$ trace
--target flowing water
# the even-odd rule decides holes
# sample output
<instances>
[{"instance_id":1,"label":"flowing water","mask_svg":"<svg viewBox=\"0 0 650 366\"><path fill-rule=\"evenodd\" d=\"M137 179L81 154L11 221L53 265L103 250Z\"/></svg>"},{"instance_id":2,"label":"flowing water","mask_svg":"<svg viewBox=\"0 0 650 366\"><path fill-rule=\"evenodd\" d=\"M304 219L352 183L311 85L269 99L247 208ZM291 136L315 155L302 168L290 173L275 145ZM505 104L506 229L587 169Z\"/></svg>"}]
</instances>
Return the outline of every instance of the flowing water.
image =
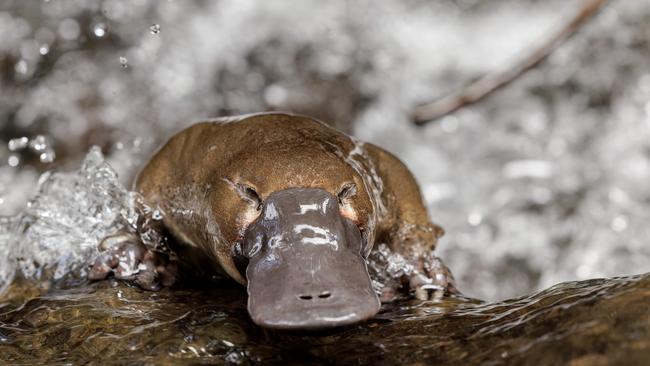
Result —
<instances>
[{"instance_id":1,"label":"flowing water","mask_svg":"<svg viewBox=\"0 0 650 366\"><path fill-rule=\"evenodd\" d=\"M266 331L252 324L246 310L245 291L238 287L167 289L157 292L149 292L108 281L65 289L55 289L24 303L19 301L0 306L0 361L15 364L55 363L130 364L301 364L326 365L357 364L380 365L466 364L607 365L647 364L650 354L650 274L630 277L564 283L530 296L490 304L459 298L445 299L439 302L400 301L384 306L380 314L365 324L321 333L287 333Z\"/></svg>"},{"instance_id":2,"label":"flowing water","mask_svg":"<svg viewBox=\"0 0 650 366\"><path fill-rule=\"evenodd\" d=\"M61 363L374 364L647 364L650 359L649 275L635 275L648 272L650 229L650 72L650 0L611 0L599 15L544 63L486 101L418 130L409 123L407 111L415 104L440 96L482 73L501 66L520 51L528 48L573 10L577 2L504 0L482 1L469 0L354 2L213 1L141 1L0 0L0 216L0 363L23 364ZM148 246L159 246L162 238L147 225L161 216L127 187L152 150L172 133L201 118L257 112L272 109L288 110L316 116L398 155L415 173L433 219L447 230L436 252L452 269L464 294L491 302L449 297L437 302L399 301L384 305L379 316L365 324L323 333L270 333L251 324L245 309L245 290L230 284L186 284L178 288L148 292L110 281L89 284L84 278L87 265L97 254L98 240L117 230L137 231ZM392 274L403 272L398 256L382 253ZM378 282L390 280L381 269L375 272Z\"/></svg>"}]
</instances>

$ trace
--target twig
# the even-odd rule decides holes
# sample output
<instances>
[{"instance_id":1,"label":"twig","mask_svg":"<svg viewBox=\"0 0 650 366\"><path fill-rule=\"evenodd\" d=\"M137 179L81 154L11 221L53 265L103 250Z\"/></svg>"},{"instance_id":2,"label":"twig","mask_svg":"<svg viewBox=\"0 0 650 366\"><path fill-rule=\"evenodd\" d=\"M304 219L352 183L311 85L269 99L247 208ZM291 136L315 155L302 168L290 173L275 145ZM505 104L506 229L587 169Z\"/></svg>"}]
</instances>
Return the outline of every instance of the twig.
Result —
<instances>
[{"instance_id":1,"label":"twig","mask_svg":"<svg viewBox=\"0 0 650 366\"><path fill-rule=\"evenodd\" d=\"M553 50L567 39L574 33L602 7L607 0L586 0L578 13L552 36L538 47L506 69L487 73L458 92L447 95L430 103L416 107L411 115L414 122L418 125L423 125L433 120L441 117L467 105L475 103L513 80L545 59Z\"/></svg>"}]
</instances>

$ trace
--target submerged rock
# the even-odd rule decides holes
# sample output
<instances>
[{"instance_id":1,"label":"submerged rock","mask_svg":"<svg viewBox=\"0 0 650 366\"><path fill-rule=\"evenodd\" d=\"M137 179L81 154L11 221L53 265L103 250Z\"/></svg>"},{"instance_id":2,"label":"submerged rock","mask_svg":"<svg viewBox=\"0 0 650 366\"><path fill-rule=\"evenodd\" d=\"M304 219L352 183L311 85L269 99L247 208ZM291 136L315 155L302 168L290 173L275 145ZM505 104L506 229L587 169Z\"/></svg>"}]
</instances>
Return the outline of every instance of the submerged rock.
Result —
<instances>
[{"instance_id":1,"label":"submerged rock","mask_svg":"<svg viewBox=\"0 0 650 366\"><path fill-rule=\"evenodd\" d=\"M0 303L0 362L12 363L99 362L158 364L162 363L185 364L201 362L236 364L430 364L447 365L486 364L586 365L599 364L641 364L650 357L650 274L635 276L564 283L530 296L489 304L465 298L447 298L439 302L402 301L386 305L378 316L365 324L321 333L289 333L265 331L253 325L246 312L243 288L235 287L166 290L158 292L148 292L115 283L102 282L87 286L53 290L49 294L24 302Z\"/></svg>"}]
</instances>

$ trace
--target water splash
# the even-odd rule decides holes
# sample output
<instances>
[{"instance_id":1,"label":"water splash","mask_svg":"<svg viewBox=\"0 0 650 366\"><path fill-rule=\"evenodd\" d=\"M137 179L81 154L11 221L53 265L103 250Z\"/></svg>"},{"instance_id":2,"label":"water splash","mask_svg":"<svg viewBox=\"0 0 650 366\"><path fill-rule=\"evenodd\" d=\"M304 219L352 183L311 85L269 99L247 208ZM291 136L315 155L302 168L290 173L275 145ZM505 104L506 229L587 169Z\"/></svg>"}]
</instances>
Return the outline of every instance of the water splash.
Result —
<instances>
[{"instance_id":1,"label":"water splash","mask_svg":"<svg viewBox=\"0 0 650 366\"><path fill-rule=\"evenodd\" d=\"M40 162L46 164L54 162L56 155L54 148L53 148L51 139L42 135L38 135L31 139L25 136L11 139L7 144L8 150L13 153L10 154L7 162L9 166L16 167L20 165L21 160L21 154L27 151L36 154L39 158Z\"/></svg>"},{"instance_id":2,"label":"water splash","mask_svg":"<svg viewBox=\"0 0 650 366\"><path fill-rule=\"evenodd\" d=\"M120 184L116 173L105 161L103 155L98 147L93 147L87 155L80 170L70 172L48 172L41 176L36 194L29 202L25 211L14 217L4 217L0 223L0 252L10 251L10 255L1 257L5 263L0 263L0 288L5 287L16 271L26 278L41 279L59 279L70 272L78 270L81 275L85 274L86 266L98 253L98 244L104 238L121 230L127 230L140 233L149 247L157 247L162 239L147 226L147 220L160 220L160 212L143 204L139 195L126 189Z\"/></svg>"},{"instance_id":3,"label":"water splash","mask_svg":"<svg viewBox=\"0 0 650 366\"><path fill-rule=\"evenodd\" d=\"M14 257L14 246L9 245L11 237L14 221L12 217L4 217L0 216L0 252L4 255L0 255L0 294L2 294L4 290L11 282L14 276L15 266L11 259Z\"/></svg>"},{"instance_id":4,"label":"water splash","mask_svg":"<svg viewBox=\"0 0 650 366\"><path fill-rule=\"evenodd\" d=\"M29 142L29 138L25 137L19 137L21 138L17 138L11 139L8 143L8 147L10 151L16 151L27 147Z\"/></svg>"}]
</instances>

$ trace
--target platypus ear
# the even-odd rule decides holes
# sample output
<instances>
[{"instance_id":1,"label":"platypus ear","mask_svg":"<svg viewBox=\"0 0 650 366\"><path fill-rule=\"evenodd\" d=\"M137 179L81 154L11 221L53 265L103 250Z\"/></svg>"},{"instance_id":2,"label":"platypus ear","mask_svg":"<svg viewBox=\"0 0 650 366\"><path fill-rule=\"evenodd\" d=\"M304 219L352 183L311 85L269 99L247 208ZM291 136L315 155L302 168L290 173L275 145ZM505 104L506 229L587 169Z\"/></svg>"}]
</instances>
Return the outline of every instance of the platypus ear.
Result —
<instances>
[{"instance_id":1,"label":"platypus ear","mask_svg":"<svg viewBox=\"0 0 650 366\"><path fill-rule=\"evenodd\" d=\"M340 189L337 195L338 199L340 205L343 205L344 201L349 198L353 197L357 192L357 188L355 183L349 182L350 183L345 183Z\"/></svg>"},{"instance_id":2,"label":"platypus ear","mask_svg":"<svg viewBox=\"0 0 650 366\"><path fill-rule=\"evenodd\" d=\"M238 192L241 197L255 206L256 210L261 210L263 202L261 197L254 188L246 184L242 183L235 183L234 186Z\"/></svg>"}]
</instances>

